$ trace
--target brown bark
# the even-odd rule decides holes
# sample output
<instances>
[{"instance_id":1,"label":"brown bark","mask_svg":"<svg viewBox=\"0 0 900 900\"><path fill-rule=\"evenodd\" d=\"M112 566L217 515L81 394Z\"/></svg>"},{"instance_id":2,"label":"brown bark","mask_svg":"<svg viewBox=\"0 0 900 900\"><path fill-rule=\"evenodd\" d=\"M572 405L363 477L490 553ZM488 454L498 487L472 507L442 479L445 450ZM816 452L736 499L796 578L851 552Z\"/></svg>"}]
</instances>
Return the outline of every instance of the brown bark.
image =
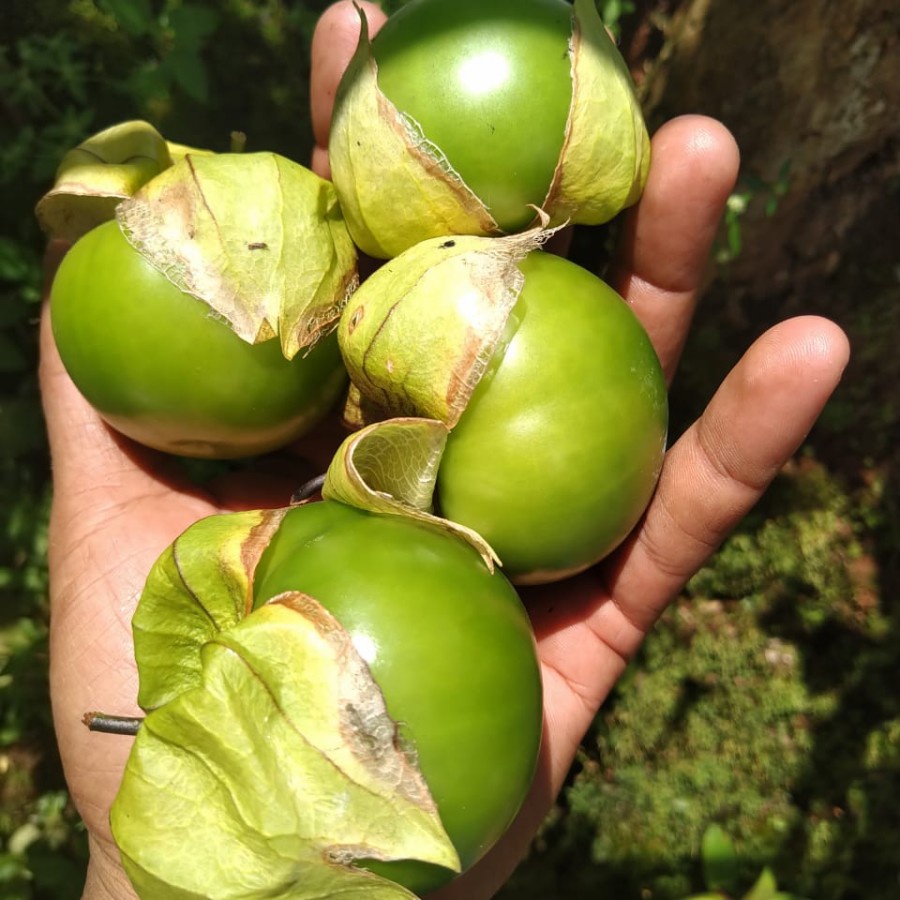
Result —
<instances>
[{"instance_id":1,"label":"brown bark","mask_svg":"<svg viewBox=\"0 0 900 900\"><path fill-rule=\"evenodd\" d=\"M686 112L702 112L719 118L734 132L742 151L742 170L751 201L740 222L744 248L727 270L730 303L743 306L751 300L778 295L785 312L796 311L842 263L853 232L875 214L886 220L879 230L887 239L893 224L895 246L900 245L900 216L896 216L900 160L900 8L894 0L686 0L678 5L666 27L668 42L644 78L645 105L652 123ZM764 206L782 189L775 212L768 215ZM884 203L892 190L894 203Z\"/></svg>"}]
</instances>

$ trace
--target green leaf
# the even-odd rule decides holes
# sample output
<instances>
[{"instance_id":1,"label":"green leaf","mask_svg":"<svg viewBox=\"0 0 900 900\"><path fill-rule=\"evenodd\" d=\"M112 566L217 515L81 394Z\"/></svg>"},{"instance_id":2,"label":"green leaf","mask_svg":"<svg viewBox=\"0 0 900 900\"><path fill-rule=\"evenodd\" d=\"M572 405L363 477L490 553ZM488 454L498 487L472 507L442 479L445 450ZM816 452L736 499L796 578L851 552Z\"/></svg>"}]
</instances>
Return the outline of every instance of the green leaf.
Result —
<instances>
[{"instance_id":1,"label":"green leaf","mask_svg":"<svg viewBox=\"0 0 900 900\"><path fill-rule=\"evenodd\" d=\"M253 900L265 898L392 900L414 896L400 886L351 865L357 859L415 859L459 870L458 858L441 825L426 784L410 759L398 747L396 727L388 715L380 691L342 626L314 599L294 593L282 595L219 636L204 649L202 678L196 687L147 716L136 738L121 787L111 810L111 825L128 874L140 898L205 898Z\"/></svg>"},{"instance_id":2,"label":"green leaf","mask_svg":"<svg viewBox=\"0 0 900 900\"><path fill-rule=\"evenodd\" d=\"M252 608L252 573L271 536L280 524L284 510L240 512L207 517L194 524L173 542L155 563L149 574L132 622L135 653L140 682L138 702L145 711L155 709L199 684L202 670L201 648L220 633L241 621Z\"/></svg>"},{"instance_id":3,"label":"green leaf","mask_svg":"<svg viewBox=\"0 0 900 900\"><path fill-rule=\"evenodd\" d=\"M778 890L776 880L772 871L768 867L764 868L756 882L753 886L744 896L743 900L774 900L778 894Z\"/></svg>"},{"instance_id":4,"label":"green leaf","mask_svg":"<svg viewBox=\"0 0 900 900\"><path fill-rule=\"evenodd\" d=\"M208 79L206 67L202 59L193 47L183 47L179 46L165 59L165 64L171 72L174 82L178 84L190 98L202 103L208 100Z\"/></svg>"},{"instance_id":5,"label":"green leaf","mask_svg":"<svg viewBox=\"0 0 900 900\"><path fill-rule=\"evenodd\" d=\"M733 843L727 833L718 824L711 824L705 831L702 838L701 851L705 885L709 890L733 893L737 890L740 877L740 864Z\"/></svg>"},{"instance_id":6,"label":"green leaf","mask_svg":"<svg viewBox=\"0 0 900 900\"><path fill-rule=\"evenodd\" d=\"M210 7L189 3L185 3L169 12L169 24L176 36L176 46L181 47L199 48L209 36L214 33L220 22L220 17L216 10Z\"/></svg>"},{"instance_id":7,"label":"green leaf","mask_svg":"<svg viewBox=\"0 0 900 900\"><path fill-rule=\"evenodd\" d=\"M109 13L124 30L134 37L139 37L151 33L157 26L151 5L150 0L101 0L100 5L105 11Z\"/></svg>"},{"instance_id":8,"label":"green leaf","mask_svg":"<svg viewBox=\"0 0 900 900\"><path fill-rule=\"evenodd\" d=\"M254 344L278 336L285 356L289 359L331 330L356 282L356 252L343 220L333 186L306 168L274 153L187 155L118 207L117 217L125 235L144 257L180 288L208 304L242 339Z\"/></svg>"}]
</instances>

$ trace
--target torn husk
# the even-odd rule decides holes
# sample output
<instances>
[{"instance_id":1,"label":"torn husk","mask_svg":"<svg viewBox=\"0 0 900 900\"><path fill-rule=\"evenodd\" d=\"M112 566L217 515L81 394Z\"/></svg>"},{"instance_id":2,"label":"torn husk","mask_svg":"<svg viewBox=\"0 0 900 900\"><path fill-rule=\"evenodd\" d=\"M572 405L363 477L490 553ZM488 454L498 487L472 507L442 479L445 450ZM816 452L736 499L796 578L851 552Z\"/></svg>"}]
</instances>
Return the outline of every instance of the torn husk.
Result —
<instances>
[{"instance_id":1,"label":"torn husk","mask_svg":"<svg viewBox=\"0 0 900 900\"><path fill-rule=\"evenodd\" d=\"M317 599L294 590L279 595L221 631L199 650L198 683L147 715L134 742L109 816L112 832L125 870L139 899L170 897L293 898L297 900L363 896L377 900L413 900L413 894L399 885L352 865L357 859L418 860L459 872L460 857L445 829L423 773L397 738L397 725L388 712L384 695L346 628Z\"/></svg>"},{"instance_id":2,"label":"torn husk","mask_svg":"<svg viewBox=\"0 0 900 900\"><path fill-rule=\"evenodd\" d=\"M181 289L204 302L246 342L257 343L278 336L284 356L289 359L330 331L357 282L356 250L344 223L333 186L307 169L275 153L187 155L117 208L117 219L127 239L153 265Z\"/></svg>"},{"instance_id":3,"label":"torn husk","mask_svg":"<svg viewBox=\"0 0 900 900\"><path fill-rule=\"evenodd\" d=\"M358 47L337 95L329 140L329 155L332 175L351 234L359 248L373 257L390 259L419 241L450 234L498 235L501 231L480 199L474 194L452 168L440 150L426 139L415 121L399 112L377 86L377 66L371 48L365 15L359 10L362 21ZM396 198L396 203L385 204L385 197Z\"/></svg>"},{"instance_id":4,"label":"torn husk","mask_svg":"<svg viewBox=\"0 0 900 900\"><path fill-rule=\"evenodd\" d=\"M440 420L451 429L456 424L494 353L525 280L516 264L530 251L539 247L552 232L539 229L503 238L461 236L424 241L383 266L358 289L343 312L338 327L338 340L352 383L363 397L390 416L418 416Z\"/></svg>"},{"instance_id":5,"label":"torn husk","mask_svg":"<svg viewBox=\"0 0 900 900\"><path fill-rule=\"evenodd\" d=\"M388 419L368 426L345 439L334 456L327 472L322 492L323 499L336 501L374 513L407 517L464 540L476 550L490 571L501 561L487 542L476 531L432 514L432 501L438 471L449 431L442 422L432 419L411 417Z\"/></svg>"},{"instance_id":6,"label":"torn husk","mask_svg":"<svg viewBox=\"0 0 900 900\"><path fill-rule=\"evenodd\" d=\"M135 120L121 123L99 132L65 154L57 171L54 186L38 202L35 213L42 229L53 238L74 241L96 226L113 218L117 204L135 193L145 184L173 163L170 146L154 127L147 122Z\"/></svg>"},{"instance_id":7,"label":"torn husk","mask_svg":"<svg viewBox=\"0 0 900 900\"><path fill-rule=\"evenodd\" d=\"M575 224L603 224L639 199L646 181L650 159L649 137L630 73L597 13L593 0L575 0L571 53L573 61L573 96L562 154L544 205L553 225L568 220Z\"/></svg>"}]
</instances>

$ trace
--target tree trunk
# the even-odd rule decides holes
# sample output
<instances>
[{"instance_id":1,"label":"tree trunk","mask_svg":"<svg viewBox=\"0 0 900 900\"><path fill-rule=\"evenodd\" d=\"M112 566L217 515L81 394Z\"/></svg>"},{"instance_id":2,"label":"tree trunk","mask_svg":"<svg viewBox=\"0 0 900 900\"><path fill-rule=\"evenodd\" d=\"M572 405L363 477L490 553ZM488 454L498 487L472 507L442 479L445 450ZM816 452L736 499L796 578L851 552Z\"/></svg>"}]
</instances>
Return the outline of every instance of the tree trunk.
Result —
<instances>
[{"instance_id":1,"label":"tree trunk","mask_svg":"<svg viewBox=\"0 0 900 900\"><path fill-rule=\"evenodd\" d=\"M897 205L900 170L900 6L893 0L687 0L678 5L666 28L669 40L644 80L645 103L651 123L683 113L700 112L720 118L734 133L742 150L742 193L747 207L731 209L735 237L739 226L742 249L726 267L729 306L744 321L759 300L777 301L779 314L810 308L810 300L843 263L854 230L877 218L882 243L892 233L895 247L900 243Z\"/></svg>"}]
</instances>

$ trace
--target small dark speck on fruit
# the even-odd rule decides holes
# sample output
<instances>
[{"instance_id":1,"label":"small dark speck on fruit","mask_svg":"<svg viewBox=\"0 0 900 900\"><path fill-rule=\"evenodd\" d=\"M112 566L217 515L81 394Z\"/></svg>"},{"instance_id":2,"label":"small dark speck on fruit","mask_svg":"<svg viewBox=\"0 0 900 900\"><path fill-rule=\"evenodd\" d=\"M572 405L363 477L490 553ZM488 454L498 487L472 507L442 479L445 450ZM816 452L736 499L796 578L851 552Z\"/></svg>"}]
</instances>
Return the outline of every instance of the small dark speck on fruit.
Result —
<instances>
[{"instance_id":1,"label":"small dark speck on fruit","mask_svg":"<svg viewBox=\"0 0 900 900\"><path fill-rule=\"evenodd\" d=\"M456 243L455 240L447 240L440 245L440 248L445 249L454 247Z\"/></svg>"},{"instance_id":2,"label":"small dark speck on fruit","mask_svg":"<svg viewBox=\"0 0 900 900\"><path fill-rule=\"evenodd\" d=\"M364 314L364 306L359 306L353 312L349 322L348 329L351 334L361 320Z\"/></svg>"},{"instance_id":3,"label":"small dark speck on fruit","mask_svg":"<svg viewBox=\"0 0 900 900\"><path fill-rule=\"evenodd\" d=\"M267 243L263 242L252 242L247 244L247 250L253 250L268 249Z\"/></svg>"}]
</instances>

